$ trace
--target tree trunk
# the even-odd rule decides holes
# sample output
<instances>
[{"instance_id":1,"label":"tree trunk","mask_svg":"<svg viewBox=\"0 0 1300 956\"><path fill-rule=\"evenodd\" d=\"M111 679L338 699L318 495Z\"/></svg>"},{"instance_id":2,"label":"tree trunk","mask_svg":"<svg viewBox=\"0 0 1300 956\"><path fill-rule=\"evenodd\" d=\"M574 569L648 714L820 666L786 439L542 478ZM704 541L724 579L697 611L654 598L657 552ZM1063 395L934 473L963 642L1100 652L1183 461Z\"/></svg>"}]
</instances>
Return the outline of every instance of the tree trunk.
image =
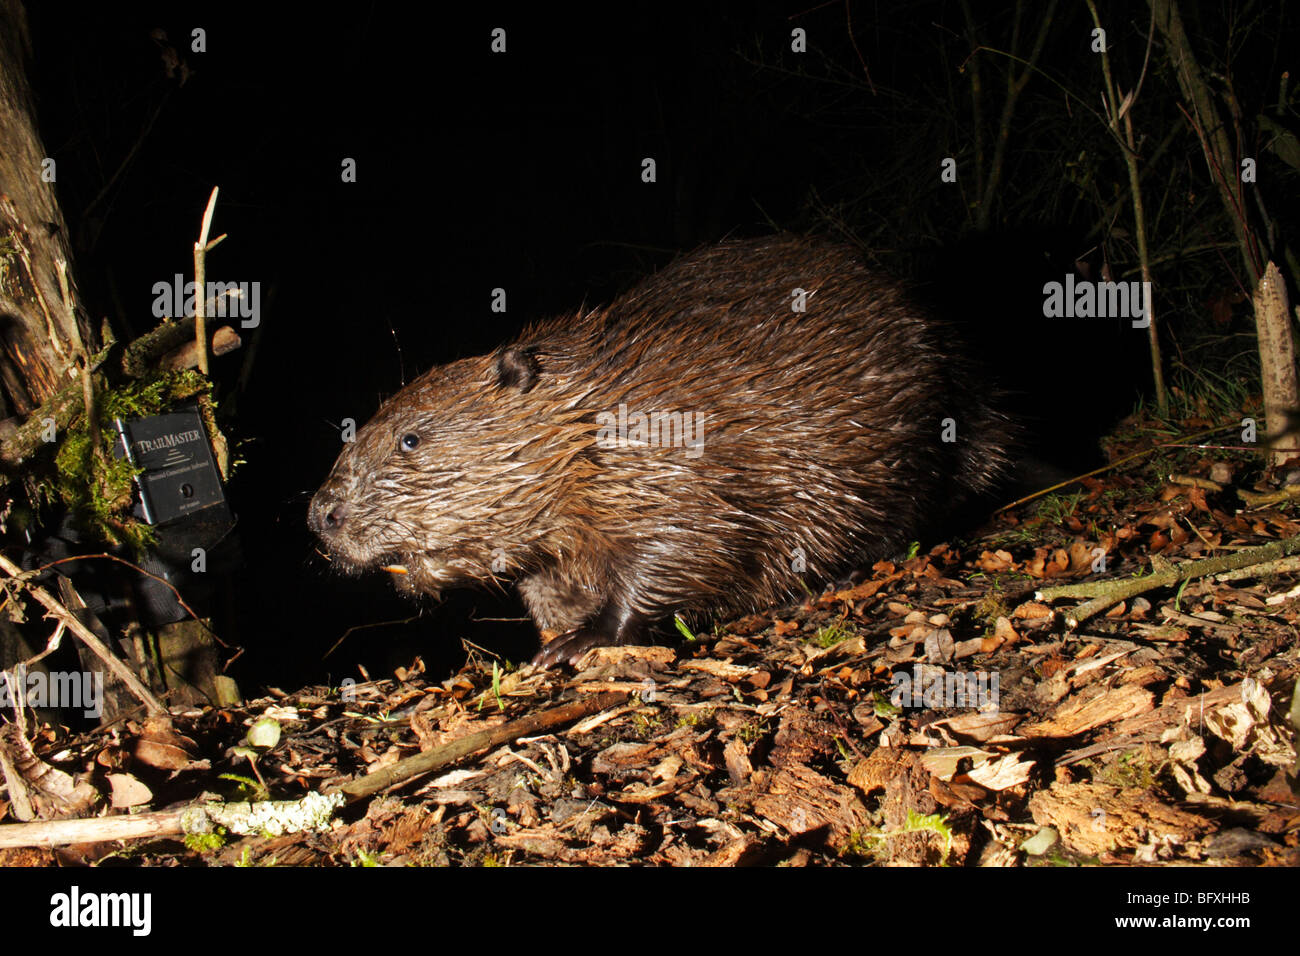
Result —
<instances>
[{"instance_id":1,"label":"tree trunk","mask_svg":"<svg viewBox=\"0 0 1300 956\"><path fill-rule=\"evenodd\" d=\"M24 417L67 382L77 357L96 346L89 323L69 312L60 289L59 263L65 264L71 289L71 259L66 226L53 188L58 171L44 149L36 128L26 72L31 53L25 12L19 0L0 0L0 418Z\"/></svg>"},{"instance_id":2,"label":"tree trunk","mask_svg":"<svg viewBox=\"0 0 1300 956\"><path fill-rule=\"evenodd\" d=\"M1300 410L1300 387L1297 383L1297 368L1287 291L1278 268L1270 261L1254 292L1254 302L1261 370L1261 381L1265 407L1266 432L1270 448L1269 463L1278 467L1297 455L1297 414Z\"/></svg>"},{"instance_id":3,"label":"tree trunk","mask_svg":"<svg viewBox=\"0 0 1300 956\"><path fill-rule=\"evenodd\" d=\"M1177 0L1149 0L1157 27L1165 38L1168 58L1184 100L1190 111L1190 121L1201 142L1203 152L1218 193L1233 227L1249 280L1246 284L1253 289L1262 274L1263 259L1260 253L1261 245L1252 228L1243 194L1237 156L1211 90L1207 84L1184 28Z\"/></svg>"}]
</instances>

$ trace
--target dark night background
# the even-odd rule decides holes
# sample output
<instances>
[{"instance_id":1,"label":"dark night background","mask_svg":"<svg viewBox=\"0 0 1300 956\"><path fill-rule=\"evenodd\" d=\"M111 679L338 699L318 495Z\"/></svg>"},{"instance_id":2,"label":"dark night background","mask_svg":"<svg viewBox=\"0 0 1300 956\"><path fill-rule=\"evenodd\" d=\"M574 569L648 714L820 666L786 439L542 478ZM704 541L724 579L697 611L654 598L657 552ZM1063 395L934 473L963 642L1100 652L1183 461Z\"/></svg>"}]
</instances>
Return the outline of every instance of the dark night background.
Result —
<instances>
[{"instance_id":1,"label":"dark night background","mask_svg":"<svg viewBox=\"0 0 1300 956\"><path fill-rule=\"evenodd\" d=\"M1044 326L1040 288L1098 245L1132 269L1125 207L1099 236L1093 227L1124 176L1118 158L1099 159L1104 133L1075 95L1096 109L1100 66L1087 47L1091 25L1082 3L1058 7L1042 65L1059 82L1032 79L1015 115L1003 195L987 229L975 229L966 186L939 183L939 161L953 155L967 185L972 138L964 13L959 3L610 4L573 14L542 6L360 4L333 13L222 4L77 5L31 2L38 118L46 147L58 164L58 191L74 240L82 301L129 339L151 327L152 284L191 270L191 249L211 186L222 188L213 231L230 237L209 256L209 280L262 282L262 330L213 367L227 432L244 463L228 487L245 555L235 584L238 624L222 635L246 649L236 674L246 687L354 676L358 660L377 677L420 652L436 671L461 655L461 638L503 649L515 661L532 651L532 625L520 623L512 641L476 618L521 615L521 607L480 594L459 594L410 624L359 630L328 660L321 656L348 628L410 618L420 610L396 597L384 576L337 578L314 554L304 509L337 455L340 419L367 420L382 400L431 364L493 348L527 321L605 300L681 252L718 238L793 229L859 239L880 267L903 277L964 325L1029 408L1050 408L1056 450L1074 466L1092 458L1095 435L1130 409L1148 378L1144 340L1103 326ZM1211 37L1230 18L1256 17L1233 50L1238 93L1258 107L1277 86L1283 17L1264 6L1186 6L1183 14ZM1232 252L1164 264L1160 305L1177 329L1193 329L1209 292L1235 284ZM1101 4L1125 82L1140 69L1148 14L1145 4ZM1213 228L1193 199L1167 213L1160 228L1188 249ZM1153 138L1165 136L1169 82L1153 67L1143 105ZM1013 5L971 4L990 47L1008 43ZM1205 196L1205 166L1184 129L1172 167ZM152 31L160 27L187 62L189 79L167 78ZM1004 86L1007 60L985 53L983 84L996 95ZM808 30L809 53L790 53L790 29ZM507 29L508 54L490 53L490 29ZM492 288L508 290L509 314L489 311ZM641 159L658 160L658 183L641 183ZM358 183L340 182L342 158L358 161ZM206 53L189 52L192 28L206 29ZM1044 5L1026 4L1025 30L1036 29ZM1175 354L1196 365L1190 331ZM236 384L251 346L256 346L245 388Z\"/></svg>"}]
</instances>

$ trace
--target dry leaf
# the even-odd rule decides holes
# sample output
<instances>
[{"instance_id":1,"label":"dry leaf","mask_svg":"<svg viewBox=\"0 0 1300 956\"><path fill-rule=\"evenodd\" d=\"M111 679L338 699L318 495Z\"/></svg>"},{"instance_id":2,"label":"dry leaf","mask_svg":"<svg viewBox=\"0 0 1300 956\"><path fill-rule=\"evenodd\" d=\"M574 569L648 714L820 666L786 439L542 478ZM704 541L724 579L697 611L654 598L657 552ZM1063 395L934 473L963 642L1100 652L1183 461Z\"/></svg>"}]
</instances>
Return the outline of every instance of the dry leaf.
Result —
<instances>
[{"instance_id":1,"label":"dry leaf","mask_svg":"<svg viewBox=\"0 0 1300 956\"><path fill-rule=\"evenodd\" d=\"M971 770L968 775L973 781L990 790L999 791L1027 782L1035 761L1022 759L1021 754L1009 753L998 759L986 763Z\"/></svg>"},{"instance_id":2,"label":"dry leaf","mask_svg":"<svg viewBox=\"0 0 1300 956\"><path fill-rule=\"evenodd\" d=\"M132 775L115 773L106 775L112 790L111 803L114 808L121 809L147 804L154 798L151 790Z\"/></svg>"}]
</instances>

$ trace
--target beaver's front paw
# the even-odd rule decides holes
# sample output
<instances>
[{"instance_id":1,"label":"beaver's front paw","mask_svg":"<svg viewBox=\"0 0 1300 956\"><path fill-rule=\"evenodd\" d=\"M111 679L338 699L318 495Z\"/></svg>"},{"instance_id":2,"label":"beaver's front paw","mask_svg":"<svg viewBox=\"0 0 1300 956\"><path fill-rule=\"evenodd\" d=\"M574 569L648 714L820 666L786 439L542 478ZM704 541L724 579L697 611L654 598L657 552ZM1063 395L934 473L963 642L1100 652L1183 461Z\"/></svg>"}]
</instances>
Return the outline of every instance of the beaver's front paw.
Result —
<instances>
[{"instance_id":1,"label":"beaver's front paw","mask_svg":"<svg viewBox=\"0 0 1300 956\"><path fill-rule=\"evenodd\" d=\"M560 663L567 663L571 666L575 666L582 656L595 647L608 646L616 643L607 636L589 628L581 627L558 636L544 645L530 662L542 668L549 668Z\"/></svg>"}]
</instances>

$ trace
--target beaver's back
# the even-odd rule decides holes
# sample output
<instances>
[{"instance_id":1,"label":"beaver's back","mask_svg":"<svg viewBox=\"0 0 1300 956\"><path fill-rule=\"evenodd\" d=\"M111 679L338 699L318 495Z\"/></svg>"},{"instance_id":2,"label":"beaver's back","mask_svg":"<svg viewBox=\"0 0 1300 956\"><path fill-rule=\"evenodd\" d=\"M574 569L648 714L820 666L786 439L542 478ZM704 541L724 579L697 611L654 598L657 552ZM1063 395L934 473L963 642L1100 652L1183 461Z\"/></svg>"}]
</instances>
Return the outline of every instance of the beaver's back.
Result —
<instances>
[{"instance_id":1,"label":"beaver's back","mask_svg":"<svg viewBox=\"0 0 1300 956\"><path fill-rule=\"evenodd\" d=\"M653 484L653 494L624 523L645 527L676 512L705 528L727 516L745 531L733 550L764 550L801 548L815 574L833 573L853 557L906 541L927 517L955 498L987 487L1005 466L1006 422L989 407L949 328L913 305L897 284L866 269L850 247L790 237L721 243L687 255L579 323L560 320L526 333L515 345L536 350L541 363L567 378L573 403L608 412L689 413L703 426L698 458L670 445L620 444L599 449L597 460L608 484L624 486L629 474ZM729 551L725 535L718 548L706 541L703 551ZM804 311L795 311L796 291L802 289Z\"/></svg>"}]
</instances>

